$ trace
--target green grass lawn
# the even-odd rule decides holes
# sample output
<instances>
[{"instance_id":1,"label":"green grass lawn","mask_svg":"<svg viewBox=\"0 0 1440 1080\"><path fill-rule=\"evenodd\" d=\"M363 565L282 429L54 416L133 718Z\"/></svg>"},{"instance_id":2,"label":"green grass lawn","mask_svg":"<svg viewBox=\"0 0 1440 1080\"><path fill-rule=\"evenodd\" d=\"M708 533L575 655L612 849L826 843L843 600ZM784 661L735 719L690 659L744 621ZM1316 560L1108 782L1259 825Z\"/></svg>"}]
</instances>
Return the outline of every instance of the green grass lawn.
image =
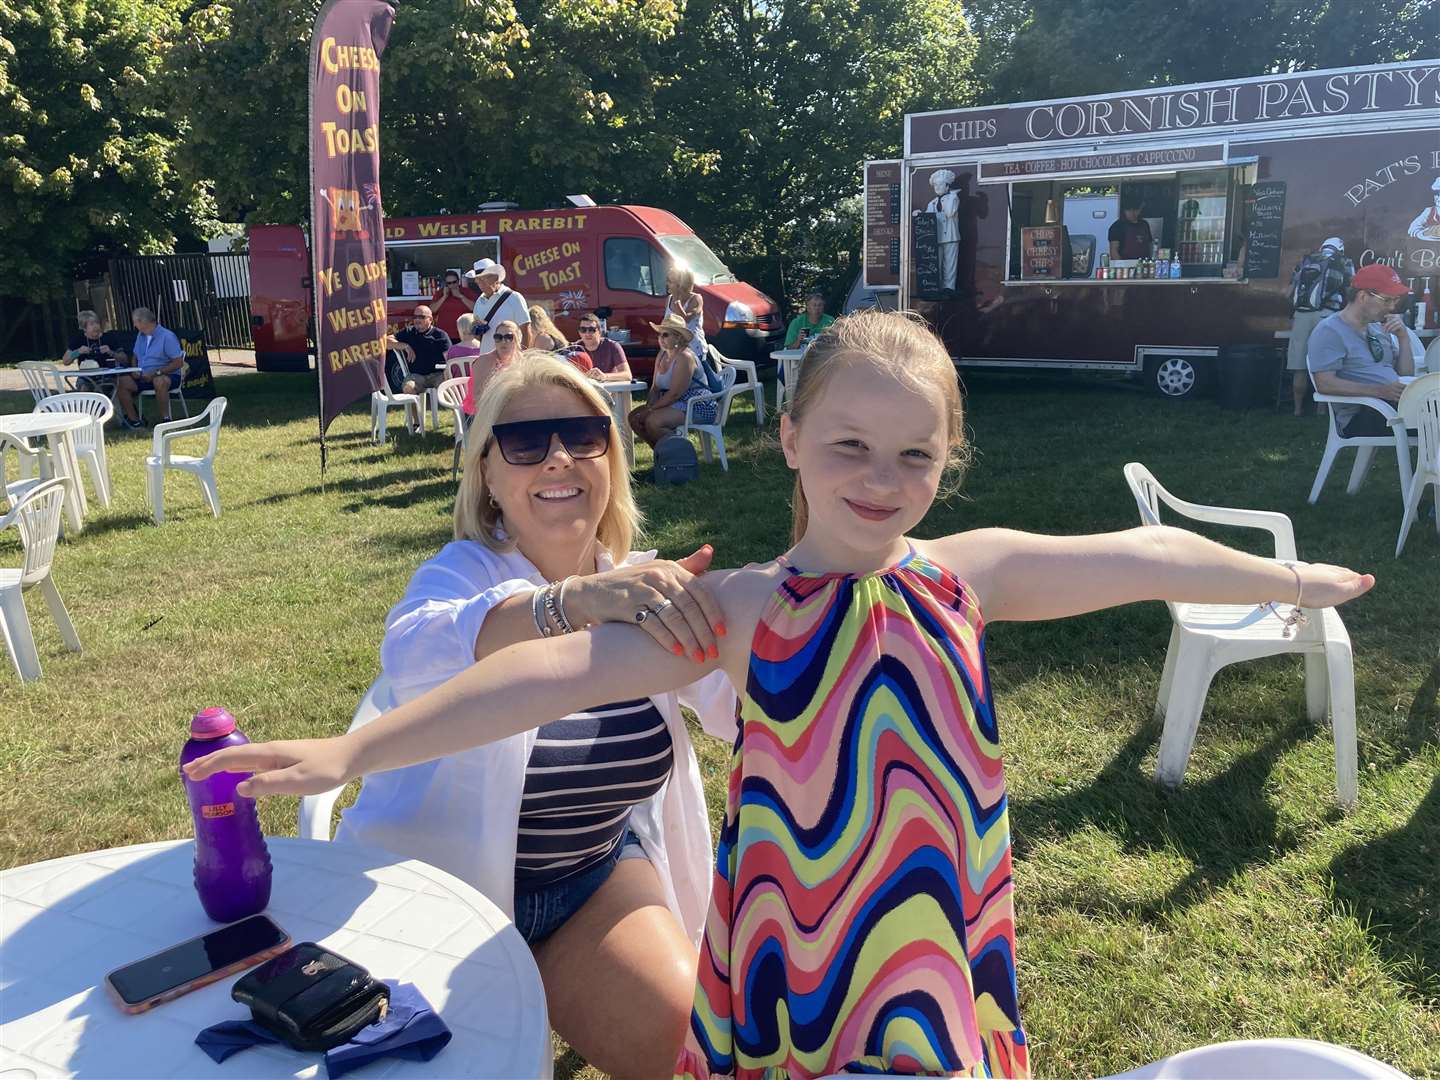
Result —
<instances>
[{"instance_id":1,"label":"green grass lawn","mask_svg":"<svg viewBox=\"0 0 1440 1080\"><path fill-rule=\"evenodd\" d=\"M1297 1035L1352 1045L1418 1076L1440 1075L1440 730L1433 663L1440 640L1440 538L1422 521L1401 560L1391 558L1401 511L1392 456L1383 452L1360 495L1344 496L1348 454L1316 508L1304 502L1325 435L1323 419L1222 411L1211 401L1173 407L1118 383L988 375L967 377L975 458L962 495L933 509L924 536L996 524L1056 533L1119 528L1137 523L1120 467L1139 459L1176 493L1192 501L1281 510L1294 520L1301 556L1376 572L1374 592L1343 610L1355 647L1361 775L1357 810L1336 808L1330 731L1306 722L1300 659L1286 658L1228 669L1212 685L1185 787L1169 794L1151 784L1160 727L1150 719L1170 624L1164 606L1152 603L1055 623L993 627L988 646L1012 793L1022 1005L1038 1076L1090 1076L1118 1072L1194 1045L1230 1038ZM154 528L142 503L144 438L112 432L109 450L116 503L59 548L54 572L86 650L67 655L39 598L29 603L46 677L21 689L7 661L0 671L0 865L10 866L86 850L191 835L175 764L191 713L207 704L230 707L252 739L338 734L377 669L383 617L416 566L451 537L450 434L397 438L384 450L368 443L368 416L354 410L333 425L328 475L320 482L311 380L277 374L221 380L230 401L217 462L224 517L210 518L190 477L168 478L167 525ZM654 545L671 557L712 541L719 566L772 557L787 545L789 476L774 446L757 437L743 398L730 425L731 472L703 466L700 481L681 489L638 488ZM713 817L723 812L725 747L699 740ZM271 800L261 810L268 832L294 834L295 801ZM0 537L0 567L18 560L15 532ZM30 408L28 395L2 394L0 412ZM567 1054L558 1076L595 1076ZM1228 534L1254 551L1265 534Z\"/></svg>"}]
</instances>

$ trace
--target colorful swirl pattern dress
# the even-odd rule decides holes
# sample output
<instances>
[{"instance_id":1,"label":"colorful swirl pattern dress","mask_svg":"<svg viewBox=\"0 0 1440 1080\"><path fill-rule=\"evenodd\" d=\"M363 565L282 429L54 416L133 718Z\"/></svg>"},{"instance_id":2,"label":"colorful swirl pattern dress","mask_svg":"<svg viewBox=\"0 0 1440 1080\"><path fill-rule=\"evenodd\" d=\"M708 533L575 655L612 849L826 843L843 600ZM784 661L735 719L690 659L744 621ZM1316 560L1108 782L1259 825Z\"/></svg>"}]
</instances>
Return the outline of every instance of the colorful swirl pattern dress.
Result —
<instances>
[{"instance_id":1,"label":"colorful swirl pattern dress","mask_svg":"<svg viewBox=\"0 0 1440 1080\"><path fill-rule=\"evenodd\" d=\"M1029 1077L1029 1064L1016 991L1011 854L1005 786L983 643L983 622L976 599L955 576L914 553L892 568L866 576L791 572L769 601L757 629L744 693L690 1029L677 1066L677 1076L794 1080L844 1071L975 1077Z\"/></svg>"}]
</instances>

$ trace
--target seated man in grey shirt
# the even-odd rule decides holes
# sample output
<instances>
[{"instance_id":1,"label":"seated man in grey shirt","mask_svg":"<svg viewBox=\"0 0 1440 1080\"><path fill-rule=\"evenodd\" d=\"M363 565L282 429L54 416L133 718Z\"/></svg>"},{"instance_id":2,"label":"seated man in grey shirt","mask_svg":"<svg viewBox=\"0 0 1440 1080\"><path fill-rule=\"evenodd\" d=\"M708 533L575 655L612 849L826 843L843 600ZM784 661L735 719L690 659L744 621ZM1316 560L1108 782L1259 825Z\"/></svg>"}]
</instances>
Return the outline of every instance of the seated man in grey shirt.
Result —
<instances>
[{"instance_id":1,"label":"seated man in grey shirt","mask_svg":"<svg viewBox=\"0 0 1440 1080\"><path fill-rule=\"evenodd\" d=\"M1374 397L1395 404L1405 388L1399 377L1415 373L1411 342L1402 320L1392 311L1397 302L1408 295L1408 289L1393 268L1372 263L1356 272L1346 308L1319 322L1308 341L1307 366L1317 393L1339 396ZM1338 429L1344 437L1386 436L1390 429L1384 417L1374 409L1354 404L1332 404ZM1399 338L1398 352L1391 334Z\"/></svg>"}]
</instances>

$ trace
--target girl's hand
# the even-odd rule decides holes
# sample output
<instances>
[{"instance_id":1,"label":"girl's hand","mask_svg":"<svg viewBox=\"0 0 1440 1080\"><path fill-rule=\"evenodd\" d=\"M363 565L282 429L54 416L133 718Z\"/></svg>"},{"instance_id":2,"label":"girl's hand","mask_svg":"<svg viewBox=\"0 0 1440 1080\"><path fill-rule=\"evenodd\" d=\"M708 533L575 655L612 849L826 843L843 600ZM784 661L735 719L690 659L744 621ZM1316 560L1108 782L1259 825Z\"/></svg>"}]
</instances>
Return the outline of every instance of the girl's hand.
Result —
<instances>
[{"instance_id":1,"label":"girl's hand","mask_svg":"<svg viewBox=\"0 0 1440 1080\"><path fill-rule=\"evenodd\" d=\"M1318 609L1340 605L1361 596L1372 588L1375 582L1374 575L1358 573L1348 568L1326 564L1306 564L1296 563L1295 568L1300 577L1300 594L1301 606L1312 609Z\"/></svg>"},{"instance_id":2,"label":"girl's hand","mask_svg":"<svg viewBox=\"0 0 1440 1080\"><path fill-rule=\"evenodd\" d=\"M337 738L279 741L231 747L217 751L186 764L183 768L190 780L202 780L218 772L251 772L256 775L237 784L237 794L255 798L273 795L310 795L332 790L359 776L352 751L352 741L344 737Z\"/></svg>"},{"instance_id":3,"label":"girl's hand","mask_svg":"<svg viewBox=\"0 0 1440 1080\"><path fill-rule=\"evenodd\" d=\"M575 627L606 622L637 623L636 614L648 613L638 625L662 647L676 655L686 655L698 663L718 657L717 637L726 634L722 611L699 579L713 559L713 549L707 544L680 561L656 560L572 579L565 591L566 616Z\"/></svg>"}]
</instances>

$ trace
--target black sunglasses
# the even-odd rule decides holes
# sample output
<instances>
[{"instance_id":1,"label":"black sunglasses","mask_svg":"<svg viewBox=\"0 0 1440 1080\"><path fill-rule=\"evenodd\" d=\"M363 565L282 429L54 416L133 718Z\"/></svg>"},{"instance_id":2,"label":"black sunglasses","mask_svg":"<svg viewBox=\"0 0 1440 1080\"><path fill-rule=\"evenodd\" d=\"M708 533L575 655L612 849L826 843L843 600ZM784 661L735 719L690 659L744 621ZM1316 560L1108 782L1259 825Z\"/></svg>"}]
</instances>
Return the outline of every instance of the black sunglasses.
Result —
<instances>
[{"instance_id":1,"label":"black sunglasses","mask_svg":"<svg viewBox=\"0 0 1440 1080\"><path fill-rule=\"evenodd\" d=\"M511 341L515 340L515 335L508 333L500 334L502 333L498 333L492 336L494 341Z\"/></svg>"},{"instance_id":2,"label":"black sunglasses","mask_svg":"<svg viewBox=\"0 0 1440 1080\"><path fill-rule=\"evenodd\" d=\"M498 446L505 461L512 465L532 465L542 462L548 457L553 437L557 436L572 459L591 459L603 456L609 448L612 423L610 417L588 415L496 424L492 429L492 439ZM490 450L488 441L482 455Z\"/></svg>"},{"instance_id":3,"label":"black sunglasses","mask_svg":"<svg viewBox=\"0 0 1440 1080\"><path fill-rule=\"evenodd\" d=\"M456 278L446 278L445 281L446 284L458 284L460 279Z\"/></svg>"},{"instance_id":4,"label":"black sunglasses","mask_svg":"<svg viewBox=\"0 0 1440 1080\"><path fill-rule=\"evenodd\" d=\"M599 332L600 328L598 324L580 324L579 327L580 332Z\"/></svg>"}]
</instances>

